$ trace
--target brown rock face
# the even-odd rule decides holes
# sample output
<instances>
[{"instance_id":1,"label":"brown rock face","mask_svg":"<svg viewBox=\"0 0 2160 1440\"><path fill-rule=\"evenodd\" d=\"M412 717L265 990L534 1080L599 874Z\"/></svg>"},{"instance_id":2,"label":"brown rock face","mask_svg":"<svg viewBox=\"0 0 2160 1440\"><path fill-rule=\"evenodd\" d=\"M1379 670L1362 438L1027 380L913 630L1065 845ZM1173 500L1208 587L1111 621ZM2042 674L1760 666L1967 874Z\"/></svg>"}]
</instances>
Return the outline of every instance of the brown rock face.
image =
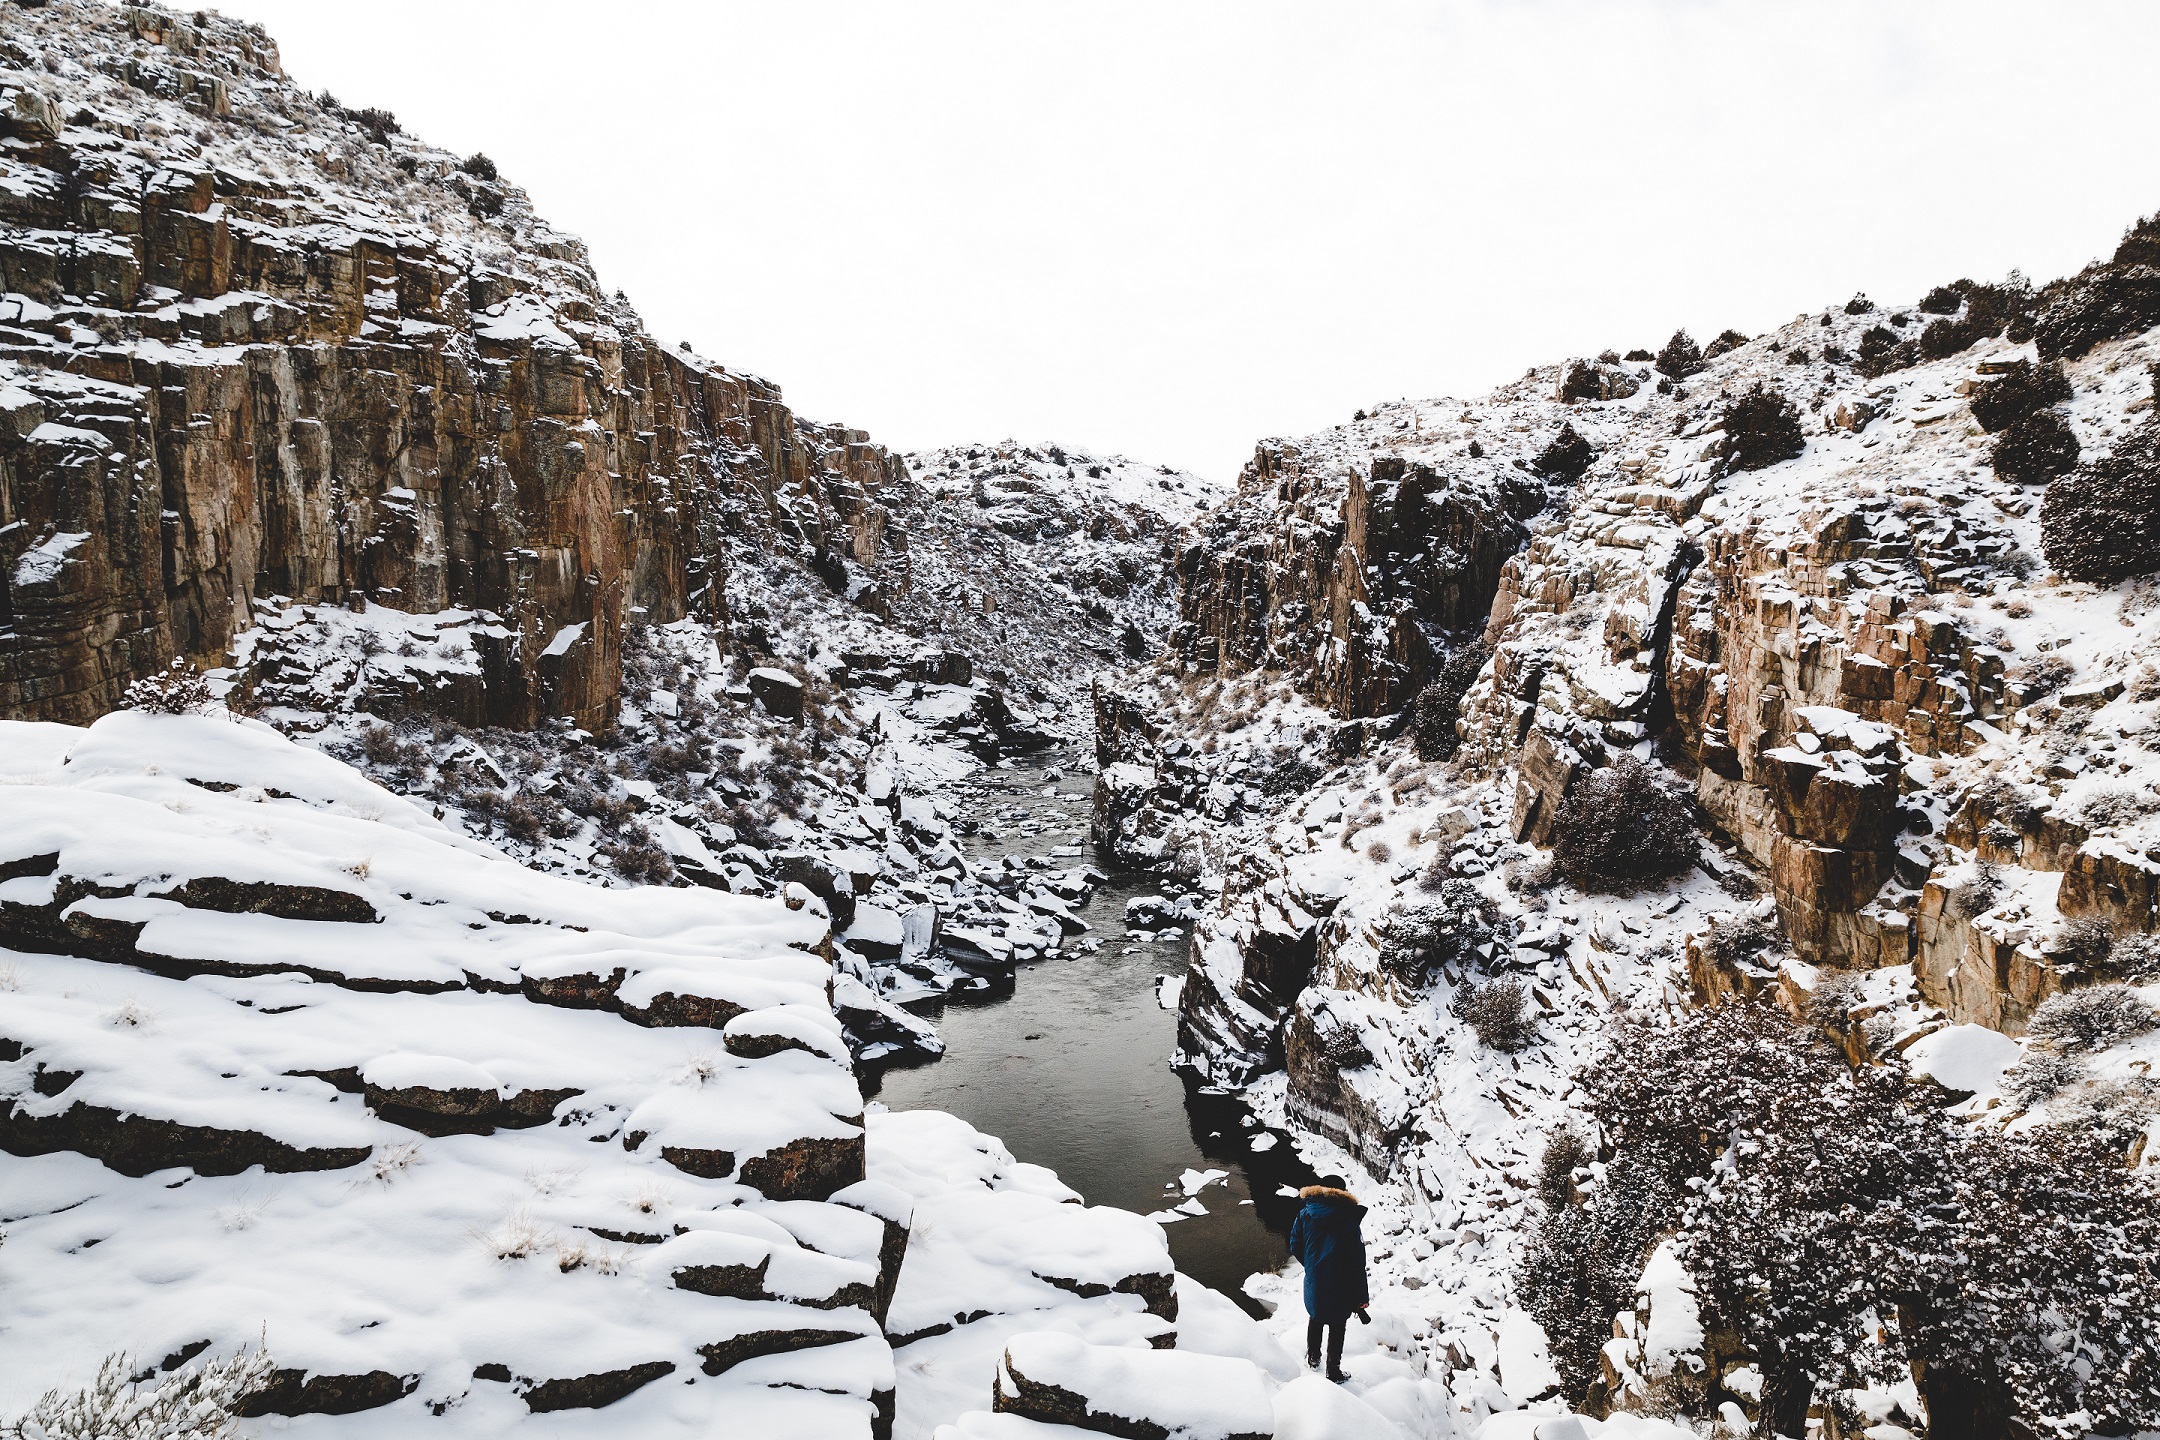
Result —
<instances>
[{"instance_id":1,"label":"brown rock face","mask_svg":"<svg viewBox=\"0 0 2160 1440\"><path fill-rule=\"evenodd\" d=\"M443 155L399 138L401 176L356 128L284 81L271 46L251 48L168 17L114 8L83 19L156 47L123 78L151 97L197 97L201 113L220 114L229 82L247 79L249 100L320 132L323 154L280 148L305 174L272 180L112 116L83 128L14 123L13 182L0 200L0 287L45 298L0 330L0 716L85 722L117 704L127 684L181 655L216 666L264 597L484 612L484 713L459 718L520 726L557 714L599 729L616 713L621 631L630 618L724 620L718 536L744 525L870 562L882 544L905 545L876 497L905 478L904 466L859 432L798 421L773 386L661 347L624 300L600 292L579 243L532 219L519 191L468 178Z\"/></svg>"},{"instance_id":2,"label":"brown rock face","mask_svg":"<svg viewBox=\"0 0 2160 1440\"><path fill-rule=\"evenodd\" d=\"M1784 929L1799 955L1817 963L1868 966L1902 964L1914 956L1916 886L1927 865L1895 886L1908 757L1959 757L1979 742L1972 722L2003 717L2015 704L1997 651L1969 637L1947 613L1923 608L1892 587L1864 588L1871 566L1908 561L1924 572L1937 561L1882 504L1801 514L1796 533L1773 536L1735 528L1713 528L1704 536L1705 561L1680 589L1664 671L1680 741L1702 765L1697 795L1718 825L1769 873Z\"/></svg>"},{"instance_id":3,"label":"brown rock face","mask_svg":"<svg viewBox=\"0 0 2160 1440\"><path fill-rule=\"evenodd\" d=\"M1185 649L1206 668L1283 668L1299 674L1315 698L1345 717L1375 716L1402 708L1438 667L1449 635L1483 625L1507 560L1529 537L1523 522L1545 504L1545 489L1524 473L1488 464L1450 473L1398 455L1310 456L1288 442L1267 442L1241 472L1238 501L1215 514L1202 540L1186 548L1178 562Z\"/></svg>"}]
</instances>

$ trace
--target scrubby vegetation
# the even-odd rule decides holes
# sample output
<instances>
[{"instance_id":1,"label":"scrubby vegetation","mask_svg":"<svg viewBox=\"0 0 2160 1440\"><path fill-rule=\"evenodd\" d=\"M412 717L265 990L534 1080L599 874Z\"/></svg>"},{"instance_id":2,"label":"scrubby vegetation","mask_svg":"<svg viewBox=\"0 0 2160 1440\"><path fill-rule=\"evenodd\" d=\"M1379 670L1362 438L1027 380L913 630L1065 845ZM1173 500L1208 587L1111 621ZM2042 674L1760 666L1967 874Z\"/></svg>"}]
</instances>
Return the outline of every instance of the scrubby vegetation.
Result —
<instances>
[{"instance_id":1,"label":"scrubby vegetation","mask_svg":"<svg viewBox=\"0 0 2160 1440\"><path fill-rule=\"evenodd\" d=\"M2042 547L2049 565L2068 578L2107 585L2160 570L2160 428L2149 422L2121 441L2110 454L2052 482L2042 508Z\"/></svg>"},{"instance_id":2,"label":"scrubby vegetation","mask_svg":"<svg viewBox=\"0 0 2160 1440\"><path fill-rule=\"evenodd\" d=\"M1717 449L1721 467L1726 473L1757 470L1800 455L1806 446L1797 408L1782 392L1768 389L1759 383L1750 390L1727 401L1720 419L1724 435Z\"/></svg>"},{"instance_id":3,"label":"scrubby vegetation","mask_svg":"<svg viewBox=\"0 0 2160 1440\"><path fill-rule=\"evenodd\" d=\"M2044 484L2075 469L2081 451L2074 434L2061 417L2049 410L2041 410L2014 421L2001 435L1991 450L1991 462L2000 477L2015 483Z\"/></svg>"},{"instance_id":4,"label":"scrubby vegetation","mask_svg":"<svg viewBox=\"0 0 2160 1440\"><path fill-rule=\"evenodd\" d=\"M1486 1047L1503 1052L1523 1050L1537 1038L1536 1017L1529 1007L1527 991L1519 981L1510 976L1465 985L1456 998L1456 1012L1473 1030Z\"/></svg>"},{"instance_id":5,"label":"scrubby vegetation","mask_svg":"<svg viewBox=\"0 0 2160 1440\"><path fill-rule=\"evenodd\" d=\"M1700 372L1705 366L1703 352L1685 329L1675 332L1657 355L1655 364L1658 371L1674 380L1680 380Z\"/></svg>"},{"instance_id":6,"label":"scrubby vegetation","mask_svg":"<svg viewBox=\"0 0 2160 1440\"><path fill-rule=\"evenodd\" d=\"M1436 898L1398 911L1389 916L1380 939L1379 964L1383 971L1404 984L1422 987L1444 968L1466 968L1486 946L1512 941L1514 930L1494 902L1468 880L1447 877L1427 892Z\"/></svg>"},{"instance_id":7,"label":"scrubby vegetation","mask_svg":"<svg viewBox=\"0 0 2160 1440\"><path fill-rule=\"evenodd\" d=\"M1632 756L1622 756L1614 765L1592 773L1576 785L1555 816L1552 829L1554 865L1564 878L1585 891L1631 892L1672 876L1689 867L1697 853L1697 835L1691 804L1654 767Z\"/></svg>"},{"instance_id":8,"label":"scrubby vegetation","mask_svg":"<svg viewBox=\"0 0 2160 1440\"><path fill-rule=\"evenodd\" d=\"M1569 424L1564 424L1555 437L1534 459L1534 468L1541 474L1554 479L1570 482L1580 479L1596 458L1596 450Z\"/></svg>"},{"instance_id":9,"label":"scrubby vegetation","mask_svg":"<svg viewBox=\"0 0 2160 1440\"><path fill-rule=\"evenodd\" d=\"M121 708L173 715L196 714L221 708L207 681L182 658L176 657L166 670L133 682L126 689Z\"/></svg>"},{"instance_id":10,"label":"scrubby vegetation","mask_svg":"<svg viewBox=\"0 0 2160 1440\"><path fill-rule=\"evenodd\" d=\"M1970 401L1975 420L1989 433L2000 432L2038 411L2069 400L2072 396L2072 389L2060 364L2043 364L2038 366L2022 360L2012 363L2009 369L1982 385Z\"/></svg>"},{"instance_id":11,"label":"scrubby vegetation","mask_svg":"<svg viewBox=\"0 0 2160 1440\"><path fill-rule=\"evenodd\" d=\"M2034 1013L2027 1030L2029 1039L2067 1054L2090 1054L2160 1027L2160 1014L2130 986L2118 982L2067 991L2048 1000Z\"/></svg>"},{"instance_id":12,"label":"scrubby vegetation","mask_svg":"<svg viewBox=\"0 0 2160 1440\"><path fill-rule=\"evenodd\" d=\"M1852 1069L1822 1035L1767 1003L1743 1001L1662 1021L1628 1020L1577 1078L1603 1146L1603 1173L1579 1204L1551 1197L1517 1275L1525 1306L1544 1323L1567 1384L1577 1399L1597 1398L1600 1354L1614 1311L1634 1308L1634 1280L1652 1245L1669 1233L1696 1284L1706 1332L1746 1346L1760 1372L1763 1433L1802 1434L1810 1409L1838 1389L1917 1375L1938 1427L1993 1417L1997 1432L2067 1433L2050 1419L2084 1412L2077 1424L2115 1434L2160 1420L2160 1282L2148 1260L2160 1237L2160 1196L2124 1163L2128 1132L2108 1125L2045 1127L2013 1135L1963 1129L1909 1090L1896 1063Z\"/></svg>"},{"instance_id":13,"label":"scrubby vegetation","mask_svg":"<svg viewBox=\"0 0 2160 1440\"><path fill-rule=\"evenodd\" d=\"M2111 260L2085 268L2080 274L2052 285L2034 326L2035 347L2043 358L2078 359L2103 342L2133 335L2160 322L2160 214L2141 219L2129 228Z\"/></svg>"},{"instance_id":14,"label":"scrubby vegetation","mask_svg":"<svg viewBox=\"0 0 2160 1440\"><path fill-rule=\"evenodd\" d=\"M1430 761L1449 759L1456 753L1460 742L1455 728L1462 700L1492 654L1490 647L1475 639L1451 651L1435 677L1419 693L1413 704L1410 730L1412 741L1420 758Z\"/></svg>"}]
</instances>

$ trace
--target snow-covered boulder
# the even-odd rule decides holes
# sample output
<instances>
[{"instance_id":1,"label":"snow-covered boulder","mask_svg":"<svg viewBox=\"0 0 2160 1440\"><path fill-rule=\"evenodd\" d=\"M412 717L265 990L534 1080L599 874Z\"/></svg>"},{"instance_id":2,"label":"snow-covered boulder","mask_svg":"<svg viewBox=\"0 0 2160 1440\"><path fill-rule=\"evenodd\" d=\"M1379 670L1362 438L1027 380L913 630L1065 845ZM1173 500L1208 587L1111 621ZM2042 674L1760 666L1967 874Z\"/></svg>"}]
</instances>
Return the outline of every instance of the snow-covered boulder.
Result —
<instances>
[{"instance_id":1,"label":"snow-covered boulder","mask_svg":"<svg viewBox=\"0 0 2160 1440\"><path fill-rule=\"evenodd\" d=\"M1274 1411L1264 1373L1248 1361L1219 1356L1095 1345L1065 1334L1038 1332L1016 1335L1008 1342L999 1368L993 1410L1138 1440L1263 1440L1275 1434Z\"/></svg>"}]
</instances>

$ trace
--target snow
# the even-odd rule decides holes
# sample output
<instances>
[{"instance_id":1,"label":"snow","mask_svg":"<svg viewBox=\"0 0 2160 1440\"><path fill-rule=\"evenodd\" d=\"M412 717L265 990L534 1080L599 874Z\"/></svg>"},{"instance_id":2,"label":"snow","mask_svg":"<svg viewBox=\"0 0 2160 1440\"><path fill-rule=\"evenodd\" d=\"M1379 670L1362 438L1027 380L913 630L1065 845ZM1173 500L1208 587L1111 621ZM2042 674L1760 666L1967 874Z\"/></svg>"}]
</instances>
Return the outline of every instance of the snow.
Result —
<instances>
[{"instance_id":1,"label":"snow","mask_svg":"<svg viewBox=\"0 0 2160 1440\"><path fill-rule=\"evenodd\" d=\"M1013 1374L1085 1397L1090 1412L1153 1424L1191 1440L1226 1440L1233 1436L1265 1435L1273 1429L1274 1415L1264 1375L1250 1363L1233 1358L1140 1348L1093 1345L1069 1334L1030 1331L1008 1340L999 1381L1006 1395L1018 1393Z\"/></svg>"},{"instance_id":2,"label":"snow","mask_svg":"<svg viewBox=\"0 0 2160 1440\"><path fill-rule=\"evenodd\" d=\"M1693 1279L1679 1256L1675 1243L1668 1238L1657 1246L1637 1282L1637 1292L1649 1302L1649 1321L1640 1344L1646 1373L1653 1378L1671 1373L1677 1363L1700 1354L1705 1338ZM1696 1358L1691 1369L1702 1363Z\"/></svg>"},{"instance_id":3,"label":"snow","mask_svg":"<svg viewBox=\"0 0 2160 1440\"><path fill-rule=\"evenodd\" d=\"M396 1051L367 1060L359 1068L361 1078L369 1085L392 1089L423 1087L442 1090L477 1089L506 1094L504 1086L489 1072L469 1062L446 1056L424 1054L411 1051Z\"/></svg>"},{"instance_id":4,"label":"snow","mask_svg":"<svg viewBox=\"0 0 2160 1440\"><path fill-rule=\"evenodd\" d=\"M1974 1023L1944 1027L1915 1041L1905 1052L1913 1074L1932 1078L1950 1091L1989 1095L1999 1093L2004 1072L2017 1063L2023 1052L2019 1042L1999 1032Z\"/></svg>"},{"instance_id":5,"label":"snow","mask_svg":"<svg viewBox=\"0 0 2160 1440\"><path fill-rule=\"evenodd\" d=\"M91 536L86 532L58 532L44 542L24 550L16 561L12 583L19 588L52 583L58 579L74 553ZM38 427L31 437L34 442L41 436L52 439L46 432L63 428L48 423ZM72 434L88 434L93 432L68 432ZM92 436L101 442L102 436Z\"/></svg>"},{"instance_id":6,"label":"snow","mask_svg":"<svg viewBox=\"0 0 2160 1440\"><path fill-rule=\"evenodd\" d=\"M1561 1378L1548 1353L1546 1336L1537 1321L1521 1310L1510 1308L1503 1313L1498 1330L1498 1368L1503 1388L1519 1403L1537 1399L1558 1387Z\"/></svg>"}]
</instances>

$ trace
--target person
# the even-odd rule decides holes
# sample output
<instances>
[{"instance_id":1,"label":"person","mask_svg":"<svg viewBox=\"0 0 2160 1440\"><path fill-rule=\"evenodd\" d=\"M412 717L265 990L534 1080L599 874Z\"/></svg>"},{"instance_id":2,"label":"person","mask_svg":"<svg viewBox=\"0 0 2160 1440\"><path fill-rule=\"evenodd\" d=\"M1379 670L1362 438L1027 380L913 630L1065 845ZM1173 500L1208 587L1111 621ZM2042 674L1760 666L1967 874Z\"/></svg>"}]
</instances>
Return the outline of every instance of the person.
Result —
<instances>
[{"instance_id":1,"label":"person","mask_svg":"<svg viewBox=\"0 0 2160 1440\"><path fill-rule=\"evenodd\" d=\"M1294 1220L1289 1237L1289 1252L1304 1266L1304 1302L1308 1316L1307 1363L1312 1369L1320 1366L1323 1331L1327 1341L1327 1378L1340 1384L1346 1379L1340 1367L1348 1319L1354 1312L1364 1323L1370 1323L1365 1254L1360 1225L1366 1210L1347 1189L1343 1176L1329 1175L1299 1191L1304 1203Z\"/></svg>"}]
</instances>

